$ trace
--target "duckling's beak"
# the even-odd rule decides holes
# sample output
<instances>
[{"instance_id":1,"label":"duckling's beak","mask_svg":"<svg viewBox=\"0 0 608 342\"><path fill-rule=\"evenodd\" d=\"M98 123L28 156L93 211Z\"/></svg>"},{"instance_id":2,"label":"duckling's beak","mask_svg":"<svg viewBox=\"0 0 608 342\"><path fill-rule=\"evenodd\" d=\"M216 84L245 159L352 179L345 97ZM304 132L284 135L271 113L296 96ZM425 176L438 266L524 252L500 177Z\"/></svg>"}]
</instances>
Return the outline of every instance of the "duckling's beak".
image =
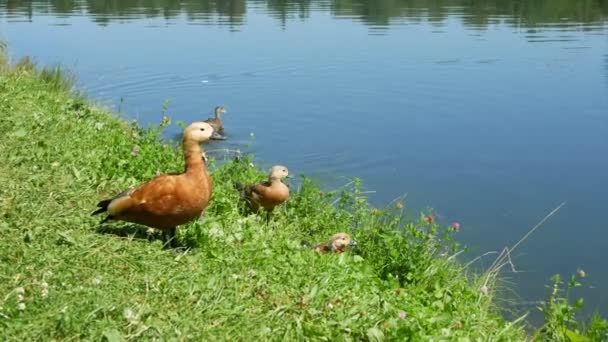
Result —
<instances>
[{"instance_id":1,"label":"duckling's beak","mask_svg":"<svg viewBox=\"0 0 608 342\"><path fill-rule=\"evenodd\" d=\"M288 179L292 179L294 177L290 175L285 176L284 178Z\"/></svg>"},{"instance_id":2,"label":"duckling's beak","mask_svg":"<svg viewBox=\"0 0 608 342\"><path fill-rule=\"evenodd\" d=\"M350 247L354 247L357 246L357 242L355 240L351 240L349 244Z\"/></svg>"}]
</instances>

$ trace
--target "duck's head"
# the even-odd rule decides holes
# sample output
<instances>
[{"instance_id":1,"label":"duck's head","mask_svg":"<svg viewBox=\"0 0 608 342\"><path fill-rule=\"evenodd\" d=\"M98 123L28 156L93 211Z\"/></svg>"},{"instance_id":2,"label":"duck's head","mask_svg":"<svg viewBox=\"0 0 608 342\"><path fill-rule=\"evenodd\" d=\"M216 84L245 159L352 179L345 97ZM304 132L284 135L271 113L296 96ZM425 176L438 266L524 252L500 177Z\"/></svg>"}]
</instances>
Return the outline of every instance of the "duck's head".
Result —
<instances>
[{"instance_id":1,"label":"duck's head","mask_svg":"<svg viewBox=\"0 0 608 342\"><path fill-rule=\"evenodd\" d=\"M214 130L212 126L205 122L194 122L185 128L183 136L184 141L192 141L201 144L208 141L212 136L214 134Z\"/></svg>"},{"instance_id":2,"label":"duck's head","mask_svg":"<svg viewBox=\"0 0 608 342\"><path fill-rule=\"evenodd\" d=\"M356 241L351 238L349 234L345 233L338 233L334 235L333 235L331 239L331 246L332 250L337 251L343 251L348 247L352 247L357 245Z\"/></svg>"},{"instance_id":3,"label":"duck's head","mask_svg":"<svg viewBox=\"0 0 608 342\"><path fill-rule=\"evenodd\" d=\"M227 112L225 108L222 106L217 106L214 111L216 116L220 116L220 115L225 113Z\"/></svg>"},{"instance_id":4,"label":"duck's head","mask_svg":"<svg viewBox=\"0 0 608 342\"><path fill-rule=\"evenodd\" d=\"M269 178L269 179L274 180L281 180L284 178L288 177L289 175L287 167L280 165L275 165L270 169Z\"/></svg>"}]
</instances>

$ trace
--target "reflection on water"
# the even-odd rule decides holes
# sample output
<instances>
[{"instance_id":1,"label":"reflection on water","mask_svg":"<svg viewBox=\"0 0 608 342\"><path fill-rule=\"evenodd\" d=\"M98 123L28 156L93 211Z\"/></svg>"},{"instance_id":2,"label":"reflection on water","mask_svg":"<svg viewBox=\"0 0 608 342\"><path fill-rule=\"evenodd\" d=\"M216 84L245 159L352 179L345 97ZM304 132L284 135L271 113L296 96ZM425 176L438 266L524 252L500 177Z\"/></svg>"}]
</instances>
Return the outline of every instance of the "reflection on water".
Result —
<instances>
[{"instance_id":1,"label":"reflection on water","mask_svg":"<svg viewBox=\"0 0 608 342\"><path fill-rule=\"evenodd\" d=\"M604 271L608 252L605 248L608 177L608 51L607 31L608 0L456 0L434 1L417 0L205 1L122 0L30 1L0 0L0 40L8 39L12 54L33 56L42 63L63 63L77 72L80 84L92 98L119 107L125 116L146 122L158 122L164 99L172 99L168 113L176 120L188 121L208 117L215 104L228 106L225 122L230 139L217 144L217 148L244 149L250 142L250 132L256 133L250 148L262 164L286 163L293 172L313 175L330 188L347 182L344 177L360 176L368 189L376 191L370 199L380 206L405 193L412 213L427 205L440 211L440 223L461 222L459 238L473 249L471 257L514 243L547 212L565 200L568 204L529 239L513 257L521 273L509 275L523 302L543 299L549 278L556 273L571 274L581 267L590 275L582 292L590 309L608 313L608 274Z\"/></svg>"},{"instance_id":2,"label":"reflection on water","mask_svg":"<svg viewBox=\"0 0 608 342\"><path fill-rule=\"evenodd\" d=\"M608 0L543 0L531 1L509 0L453 0L437 1L415 0L353 0L317 1L255 0L249 2L253 10L263 6L268 14L277 19L284 25L291 18L305 19L310 16L311 11L327 11L337 18L348 18L376 27L413 23L418 23L424 20L439 26L451 16L458 16L465 26L477 29L484 29L491 25L503 23L514 27L541 28L567 28L573 25L579 26L583 29L594 29L593 24L602 23L608 15ZM248 5L246 0L211 1L207 0L188 0L184 1L166 0L147 1L137 0L37 1L20 1L10 0L5 3L5 13L12 18L20 18L24 16L31 20L36 15L52 14L60 17L86 14L99 24L105 25L112 21L120 22L145 18L163 18L168 21L185 15L189 22L201 24L239 26L245 23ZM537 30L529 30L532 36Z\"/></svg>"}]
</instances>

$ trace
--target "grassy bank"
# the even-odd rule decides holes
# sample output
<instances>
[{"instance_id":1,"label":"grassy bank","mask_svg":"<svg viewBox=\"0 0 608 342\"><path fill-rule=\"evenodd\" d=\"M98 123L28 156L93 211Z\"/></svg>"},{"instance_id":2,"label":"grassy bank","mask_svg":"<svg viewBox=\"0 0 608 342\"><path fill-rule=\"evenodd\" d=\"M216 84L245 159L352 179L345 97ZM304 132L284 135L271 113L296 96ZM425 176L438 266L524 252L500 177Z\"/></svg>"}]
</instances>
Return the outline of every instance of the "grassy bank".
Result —
<instances>
[{"instance_id":1,"label":"grassy bank","mask_svg":"<svg viewBox=\"0 0 608 342\"><path fill-rule=\"evenodd\" d=\"M144 129L128 123L76 95L57 70L37 70L28 61L10 67L0 53L0 263L0 339L7 340L87 339L115 341L138 338L172 340L250 340L263 339L286 340L308 339L321 340L446 340L517 341L527 339L522 324L504 321L492 303L492 282L481 288L485 280L469 274L453 257L456 251L452 242L453 228L439 226L424 219L404 220L401 202L383 209L371 208L358 190L357 182L339 190L326 192L304 177L287 204L275 212L273 224L266 226L263 217L242 216L232 182L262 180L264 176L251 157L224 163L210 162L214 188L213 200L203 219L180 228L177 235L193 248L184 253L164 249L156 234L130 225L118 224L99 227L98 219L89 216L97 201L163 172L180 172L183 168L182 152L161 140L161 130L170 123L166 120L158 127ZM360 246L342 255L318 255L300 245L302 239L321 242L339 230L351 233Z\"/></svg>"}]
</instances>

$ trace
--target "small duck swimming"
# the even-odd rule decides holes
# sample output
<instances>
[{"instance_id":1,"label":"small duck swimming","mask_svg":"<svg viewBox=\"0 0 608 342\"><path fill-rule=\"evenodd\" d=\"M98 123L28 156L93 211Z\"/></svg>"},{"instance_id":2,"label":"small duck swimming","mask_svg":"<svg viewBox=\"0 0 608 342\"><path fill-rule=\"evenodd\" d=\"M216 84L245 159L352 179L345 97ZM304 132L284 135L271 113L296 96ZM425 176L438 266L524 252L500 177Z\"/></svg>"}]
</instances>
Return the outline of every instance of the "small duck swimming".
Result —
<instances>
[{"instance_id":1,"label":"small duck swimming","mask_svg":"<svg viewBox=\"0 0 608 342\"><path fill-rule=\"evenodd\" d=\"M267 181L255 184L248 184L244 185L238 182L233 185L240 192L241 198L247 202L249 208L254 212L258 212L260 208L264 208L267 212L267 224L270 220L271 213L275 207L288 200L289 196L289 187L281 181L283 179L289 176L288 170L285 166L279 165L275 165L270 169L269 177Z\"/></svg>"},{"instance_id":2,"label":"small duck swimming","mask_svg":"<svg viewBox=\"0 0 608 342\"><path fill-rule=\"evenodd\" d=\"M215 116L204 121L205 122L212 126L214 130L214 135L210 138L213 140L225 140L226 138L224 134L224 128L221 119L221 115L227 112L223 106L217 106L214 111Z\"/></svg>"}]
</instances>

